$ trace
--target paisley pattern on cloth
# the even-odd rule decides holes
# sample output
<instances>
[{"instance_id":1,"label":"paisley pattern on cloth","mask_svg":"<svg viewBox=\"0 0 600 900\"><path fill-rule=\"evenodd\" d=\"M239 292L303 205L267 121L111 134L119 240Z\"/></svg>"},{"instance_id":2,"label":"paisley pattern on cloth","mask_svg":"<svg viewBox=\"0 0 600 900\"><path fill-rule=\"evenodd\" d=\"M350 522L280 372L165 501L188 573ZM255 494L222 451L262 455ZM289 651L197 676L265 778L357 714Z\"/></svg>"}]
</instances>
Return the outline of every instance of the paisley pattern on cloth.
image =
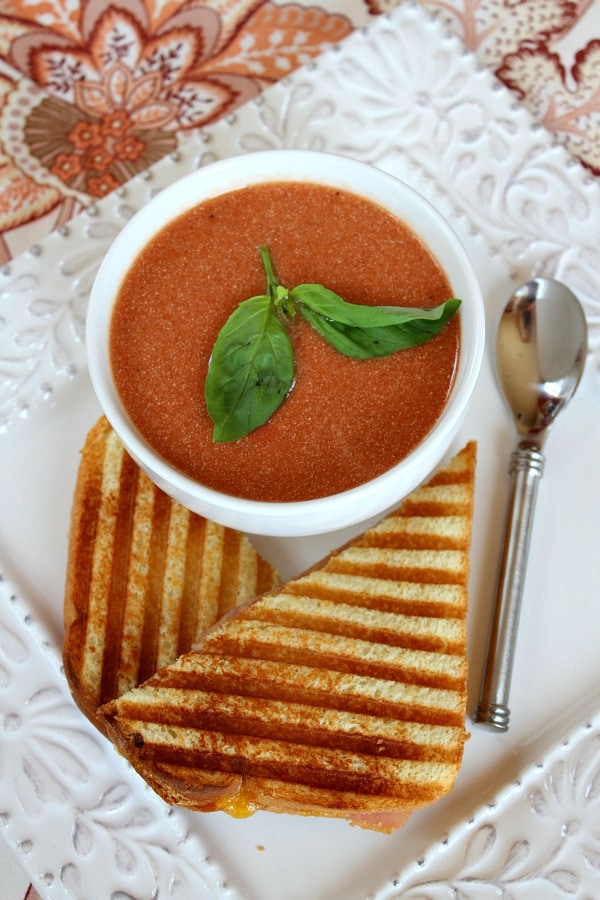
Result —
<instances>
[{"instance_id":1,"label":"paisley pattern on cloth","mask_svg":"<svg viewBox=\"0 0 600 900\"><path fill-rule=\"evenodd\" d=\"M397 4L400 0L336 0L326 2L265 0L84 0L78 5L65 0L4 0L0 17L0 264L181 145L190 132L229 114L267 87ZM589 28L581 27L573 45L573 36L592 5L588 0L422 0L424 7L439 16L516 95L551 132L595 175L600 174L600 39L589 39ZM569 52L561 56L563 43L569 43Z\"/></svg>"}]
</instances>

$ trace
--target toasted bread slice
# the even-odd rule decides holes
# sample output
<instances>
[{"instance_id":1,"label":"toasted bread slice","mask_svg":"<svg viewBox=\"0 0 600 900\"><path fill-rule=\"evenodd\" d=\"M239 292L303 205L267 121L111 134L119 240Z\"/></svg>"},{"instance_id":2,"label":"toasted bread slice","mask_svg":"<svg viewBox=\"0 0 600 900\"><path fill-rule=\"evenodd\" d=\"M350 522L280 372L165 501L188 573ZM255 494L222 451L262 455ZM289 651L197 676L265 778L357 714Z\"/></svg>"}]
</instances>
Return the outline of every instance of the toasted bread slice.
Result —
<instances>
[{"instance_id":1,"label":"toasted bread slice","mask_svg":"<svg viewBox=\"0 0 600 900\"><path fill-rule=\"evenodd\" d=\"M189 512L156 487L132 460L105 418L101 418L90 432L83 448L73 501L64 610L66 633L63 649L64 670L76 702L97 725L97 707L131 689L192 647L204 631L235 605L280 583L276 571L259 556L246 536Z\"/></svg>"},{"instance_id":2,"label":"toasted bread slice","mask_svg":"<svg viewBox=\"0 0 600 900\"><path fill-rule=\"evenodd\" d=\"M411 811L434 801L451 790L460 767L465 739L466 689L466 621L476 445L471 444L403 502L398 510L301 577L234 610L206 633L197 646L144 684L100 710L116 746L166 801L201 810L223 809L233 815L247 815L258 809L344 817L363 826L389 831L399 826Z\"/></svg>"}]
</instances>

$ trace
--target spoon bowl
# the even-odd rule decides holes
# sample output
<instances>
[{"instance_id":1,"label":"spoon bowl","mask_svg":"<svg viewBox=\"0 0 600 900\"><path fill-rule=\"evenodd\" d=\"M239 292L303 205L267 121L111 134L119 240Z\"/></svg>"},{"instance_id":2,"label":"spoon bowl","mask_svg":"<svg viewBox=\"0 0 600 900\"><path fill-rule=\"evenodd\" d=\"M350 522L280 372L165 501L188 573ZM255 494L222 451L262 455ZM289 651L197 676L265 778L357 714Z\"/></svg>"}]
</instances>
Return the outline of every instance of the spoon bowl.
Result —
<instances>
[{"instance_id":1,"label":"spoon bowl","mask_svg":"<svg viewBox=\"0 0 600 900\"><path fill-rule=\"evenodd\" d=\"M517 632L538 483L544 468L543 445L549 429L560 412L573 396L582 376L587 352L587 327L584 312L577 298L565 285L551 279L537 278L519 287L506 305L499 324L497 339L497 365L500 384L513 416L520 440L511 457L510 473L512 478L496 592L480 698L473 720L501 731L508 730L510 714L508 702Z\"/></svg>"},{"instance_id":2,"label":"spoon bowl","mask_svg":"<svg viewBox=\"0 0 600 900\"><path fill-rule=\"evenodd\" d=\"M582 375L587 343L587 328L584 314L578 299L565 285L551 279L537 278L521 286L513 295L505 308L499 324L497 339L497 369L502 390L512 412L518 433L523 438L541 444L559 412L573 396Z\"/></svg>"}]
</instances>

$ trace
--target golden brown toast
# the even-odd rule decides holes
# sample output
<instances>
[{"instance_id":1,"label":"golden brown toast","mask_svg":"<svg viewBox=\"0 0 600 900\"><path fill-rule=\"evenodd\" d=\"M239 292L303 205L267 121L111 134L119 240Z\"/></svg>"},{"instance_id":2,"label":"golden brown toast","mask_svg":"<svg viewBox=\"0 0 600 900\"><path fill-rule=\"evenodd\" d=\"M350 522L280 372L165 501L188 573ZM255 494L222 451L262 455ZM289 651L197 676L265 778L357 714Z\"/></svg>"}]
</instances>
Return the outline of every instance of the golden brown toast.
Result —
<instances>
[{"instance_id":1,"label":"golden brown toast","mask_svg":"<svg viewBox=\"0 0 600 900\"><path fill-rule=\"evenodd\" d=\"M205 812L220 809L240 817L258 809L342 817L366 827L389 831L402 824L408 813L445 795L452 787L459 771L466 734L466 617L476 449L473 442L404 501L399 509L304 575L233 610L203 636L196 647L137 688L101 709L109 734L121 752L165 800Z\"/></svg>"},{"instance_id":2,"label":"golden brown toast","mask_svg":"<svg viewBox=\"0 0 600 900\"><path fill-rule=\"evenodd\" d=\"M97 707L133 688L189 649L204 631L233 606L280 583L276 571L261 558L246 536L193 514L158 489L131 459L104 416L90 432L83 447L72 509L64 610L66 632L63 649L64 669L76 703L98 725Z\"/></svg>"}]
</instances>

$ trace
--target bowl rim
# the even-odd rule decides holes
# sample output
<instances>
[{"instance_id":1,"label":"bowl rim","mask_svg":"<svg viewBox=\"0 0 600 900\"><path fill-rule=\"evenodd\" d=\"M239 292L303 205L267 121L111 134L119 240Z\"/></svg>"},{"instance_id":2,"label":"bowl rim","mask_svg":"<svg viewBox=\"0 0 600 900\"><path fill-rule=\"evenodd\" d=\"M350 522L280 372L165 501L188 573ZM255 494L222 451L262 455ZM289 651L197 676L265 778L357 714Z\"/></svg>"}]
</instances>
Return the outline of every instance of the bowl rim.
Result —
<instances>
[{"instance_id":1,"label":"bowl rim","mask_svg":"<svg viewBox=\"0 0 600 900\"><path fill-rule=\"evenodd\" d=\"M90 294L85 331L88 366L93 388L105 415L135 461L160 488L200 514L224 524L264 534L318 534L363 520L394 505L437 466L460 426L476 384L483 357L485 338L485 312L480 287L467 253L452 227L430 201L399 178L366 162L328 152L309 150L262 150L212 162L175 181L162 190L132 216L109 247L101 263ZM221 493L181 473L160 456L138 431L121 402L111 374L108 331L118 287L131 264L149 238L182 213L208 198L253 183L278 180L309 180L336 185L372 199L390 208L381 191L401 198L427 219L427 230L433 228L443 240L442 255L437 247L430 249L448 275L448 258L459 268L466 286L460 293L468 295L470 332L465 341L464 297L459 312L461 316L461 350L454 384L443 412L432 429L409 455L375 478L340 493L307 500L280 502L256 500ZM401 469L411 487L391 497L387 505L374 501L396 480ZM421 233L422 227L411 220L407 224L428 243Z\"/></svg>"}]
</instances>

